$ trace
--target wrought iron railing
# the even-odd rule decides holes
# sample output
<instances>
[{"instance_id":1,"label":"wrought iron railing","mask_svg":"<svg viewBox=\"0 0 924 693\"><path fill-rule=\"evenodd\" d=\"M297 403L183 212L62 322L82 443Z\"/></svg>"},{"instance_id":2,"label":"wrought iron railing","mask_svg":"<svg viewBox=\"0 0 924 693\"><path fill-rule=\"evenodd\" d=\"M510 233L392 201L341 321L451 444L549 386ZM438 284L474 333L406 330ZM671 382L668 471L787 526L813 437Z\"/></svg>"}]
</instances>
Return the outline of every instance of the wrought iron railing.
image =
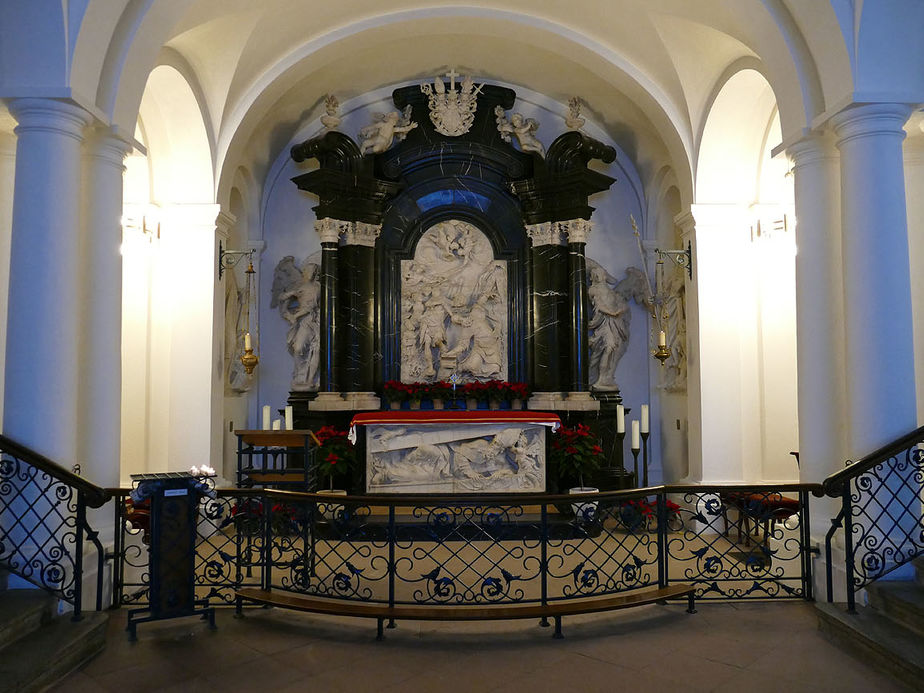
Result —
<instances>
[{"instance_id":1,"label":"wrought iron railing","mask_svg":"<svg viewBox=\"0 0 924 693\"><path fill-rule=\"evenodd\" d=\"M91 541L97 549L97 610L102 608L103 547L86 519L87 508L99 508L110 499L107 492L50 460L0 434L0 566L73 605L75 621L81 617L82 607L83 551L84 541Z\"/></svg>"},{"instance_id":2,"label":"wrought iron railing","mask_svg":"<svg viewBox=\"0 0 924 693\"><path fill-rule=\"evenodd\" d=\"M827 496L841 498L841 508L826 537L827 601L833 601L832 544L835 532L843 526L848 611L855 611L856 591L924 553L924 514L921 509L924 496L924 426L866 456L827 478L822 485Z\"/></svg>"},{"instance_id":3,"label":"wrought iron railing","mask_svg":"<svg viewBox=\"0 0 924 693\"><path fill-rule=\"evenodd\" d=\"M582 496L511 495L503 496L360 496L340 497L256 489L218 489L218 497L200 505L196 567L197 595L232 604L235 590L245 585L281 589L313 596L387 604L447 605L545 603L679 583L695 584L700 599L812 599L808 529L808 493L821 487L809 485L770 486L666 486ZM133 508L119 502L118 558L115 603L128 604L144 601L148 583L143 518L133 518Z\"/></svg>"}]
</instances>

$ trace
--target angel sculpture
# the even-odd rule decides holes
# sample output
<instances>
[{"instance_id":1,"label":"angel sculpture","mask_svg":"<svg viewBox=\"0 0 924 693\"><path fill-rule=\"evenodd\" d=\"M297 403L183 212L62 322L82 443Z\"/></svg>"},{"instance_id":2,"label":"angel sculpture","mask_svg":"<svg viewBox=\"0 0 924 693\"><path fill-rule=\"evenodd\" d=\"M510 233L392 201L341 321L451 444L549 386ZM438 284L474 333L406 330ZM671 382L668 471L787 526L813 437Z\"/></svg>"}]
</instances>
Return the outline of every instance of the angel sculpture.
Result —
<instances>
[{"instance_id":1,"label":"angel sculpture","mask_svg":"<svg viewBox=\"0 0 924 693\"><path fill-rule=\"evenodd\" d=\"M534 136L539 127L539 122L532 118L524 119L520 113L514 113L508 121L502 106L496 106L495 111L497 127L502 139L507 142L511 142L511 136L516 137L521 151L525 153L534 152L544 157L544 148L541 142Z\"/></svg>"},{"instance_id":2,"label":"angel sculpture","mask_svg":"<svg viewBox=\"0 0 924 693\"><path fill-rule=\"evenodd\" d=\"M565 119L566 127L571 130L579 131L586 121L581 115L581 101L579 97L573 97L568 101L569 113Z\"/></svg>"},{"instance_id":3,"label":"angel sculpture","mask_svg":"<svg viewBox=\"0 0 924 693\"><path fill-rule=\"evenodd\" d=\"M270 308L278 307L282 318L290 325L286 336L288 349L294 359L291 389L296 390L316 390L319 383L320 318L319 309L320 286L319 277L319 267L316 263L305 261L301 269L297 267L293 256L286 256L275 268Z\"/></svg>"},{"instance_id":4,"label":"angel sculpture","mask_svg":"<svg viewBox=\"0 0 924 693\"><path fill-rule=\"evenodd\" d=\"M391 147L395 139L402 142L409 131L417 127L417 123L410 120L412 106L408 105L402 113L395 111L386 114L382 113L374 113L372 124L361 129L359 135L361 142L361 152L365 154L370 152L374 154L384 153Z\"/></svg>"},{"instance_id":5,"label":"angel sculpture","mask_svg":"<svg viewBox=\"0 0 924 693\"><path fill-rule=\"evenodd\" d=\"M627 269L625 278L617 283L598 265L590 268L588 296L591 307L591 316L588 323L591 379L593 388L599 390L613 390L618 389L615 379L615 371L618 363L627 351L631 316L629 298L647 309L650 303L647 281L642 271L632 267Z\"/></svg>"},{"instance_id":6,"label":"angel sculpture","mask_svg":"<svg viewBox=\"0 0 924 693\"><path fill-rule=\"evenodd\" d=\"M332 130L340 125L341 119L338 113L340 105L336 97L329 93L325 98L325 109L326 113L319 118L326 131Z\"/></svg>"}]
</instances>

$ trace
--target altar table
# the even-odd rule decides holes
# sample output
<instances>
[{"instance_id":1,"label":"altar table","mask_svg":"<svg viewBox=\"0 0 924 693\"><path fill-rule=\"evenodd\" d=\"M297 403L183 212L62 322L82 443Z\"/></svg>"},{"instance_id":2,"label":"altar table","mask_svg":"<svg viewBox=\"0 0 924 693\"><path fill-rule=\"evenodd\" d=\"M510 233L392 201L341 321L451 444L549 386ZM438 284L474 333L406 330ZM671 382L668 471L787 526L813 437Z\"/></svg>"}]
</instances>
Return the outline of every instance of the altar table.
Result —
<instances>
[{"instance_id":1,"label":"altar table","mask_svg":"<svg viewBox=\"0 0 924 693\"><path fill-rule=\"evenodd\" d=\"M366 432L366 492L371 493L533 493L546 491L545 429L557 430L561 421L555 413L510 410L432 411L367 411L353 417L350 428L351 440L356 441L359 428Z\"/></svg>"}]
</instances>

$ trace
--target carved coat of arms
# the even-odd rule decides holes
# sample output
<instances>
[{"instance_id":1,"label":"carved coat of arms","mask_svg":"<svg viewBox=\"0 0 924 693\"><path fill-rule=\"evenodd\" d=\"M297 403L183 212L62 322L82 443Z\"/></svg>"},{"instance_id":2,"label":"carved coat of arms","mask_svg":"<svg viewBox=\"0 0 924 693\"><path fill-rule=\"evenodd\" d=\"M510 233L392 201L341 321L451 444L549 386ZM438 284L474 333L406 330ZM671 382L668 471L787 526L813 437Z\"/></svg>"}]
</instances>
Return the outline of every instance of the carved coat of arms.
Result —
<instances>
[{"instance_id":1,"label":"carved coat of arms","mask_svg":"<svg viewBox=\"0 0 924 693\"><path fill-rule=\"evenodd\" d=\"M480 85L476 88L470 76L464 76L458 90L455 81L460 75L453 70L445 75L451 79L448 91L441 77L434 78L433 85L421 84L421 91L428 96L430 117L436 131L446 136L455 137L467 133L473 124L477 103L477 96L484 85Z\"/></svg>"}]
</instances>

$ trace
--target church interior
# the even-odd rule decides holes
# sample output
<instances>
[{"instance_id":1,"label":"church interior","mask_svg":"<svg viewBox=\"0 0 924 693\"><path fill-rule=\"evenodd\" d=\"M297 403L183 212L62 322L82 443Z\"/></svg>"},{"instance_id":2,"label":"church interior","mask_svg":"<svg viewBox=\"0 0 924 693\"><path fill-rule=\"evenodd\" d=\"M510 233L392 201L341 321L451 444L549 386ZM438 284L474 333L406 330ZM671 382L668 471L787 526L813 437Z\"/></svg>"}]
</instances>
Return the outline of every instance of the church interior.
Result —
<instances>
[{"instance_id":1,"label":"church interior","mask_svg":"<svg viewBox=\"0 0 924 693\"><path fill-rule=\"evenodd\" d=\"M771 632L778 655L787 635L774 629L774 608L829 668L801 662L784 675L792 690L853 667L858 688L888 690L924 676L924 511L924 277L913 270L924 251L924 4L917 0L581 0L565 3L494 0L464 5L433 1L320 3L303 0L37 0L0 4L0 604L13 592L43 592L60 612L94 623L109 667L126 637L174 638L167 619L200 614L205 622L266 604L280 621L250 615L227 630L245 640L249 621L277 650L247 650L256 658L307 648L310 628L345 648L370 638L349 616L366 616L409 663L424 655L401 637L402 625L423 618L417 642L494 632L526 660L538 655L526 618L575 633L580 646L555 656L591 658L620 639L652 643L691 657L680 636L706 639L702 649L729 647L736 615ZM852 622L891 613L897 591L907 612L885 643L855 646ZM711 690L767 671L711 671L699 661L694 689ZM64 680L74 690L109 690L100 666ZM875 674L845 652L878 650ZM11 649L0 630L0 673ZM90 653L41 684L55 684ZM645 669L652 686L672 677ZM187 512L185 530L164 518ZM616 671L597 671L601 691ZM431 676L415 689L448 685ZM757 663L741 654L728 667Z\"/></svg>"}]
</instances>

